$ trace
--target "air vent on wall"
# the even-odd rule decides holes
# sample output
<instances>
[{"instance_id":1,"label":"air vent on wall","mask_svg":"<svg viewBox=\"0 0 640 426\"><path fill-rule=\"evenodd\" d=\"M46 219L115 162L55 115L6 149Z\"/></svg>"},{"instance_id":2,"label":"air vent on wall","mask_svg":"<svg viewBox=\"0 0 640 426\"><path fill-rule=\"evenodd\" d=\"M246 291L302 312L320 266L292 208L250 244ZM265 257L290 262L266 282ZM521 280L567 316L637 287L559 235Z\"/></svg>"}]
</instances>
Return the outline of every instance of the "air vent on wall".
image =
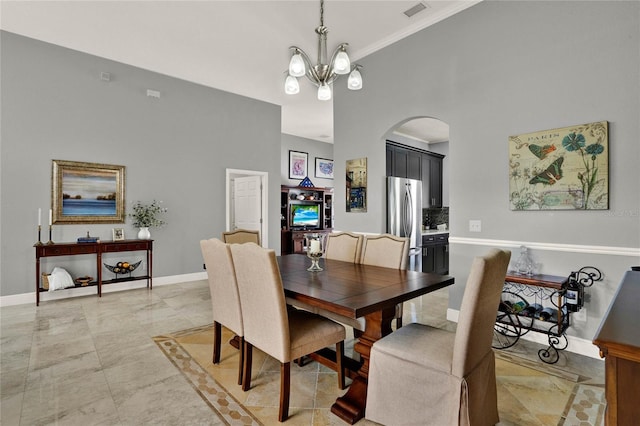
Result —
<instances>
[{"instance_id":1,"label":"air vent on wall","mask_svg":"<svg viewBox=\"0 0 640 426\"><path fill-rule=\"evenodd\" d=\"M407 10L403 12L409 18L422 11L428 8L427 4L423 2L419 3Z\"/></svg>"}]
</instances>

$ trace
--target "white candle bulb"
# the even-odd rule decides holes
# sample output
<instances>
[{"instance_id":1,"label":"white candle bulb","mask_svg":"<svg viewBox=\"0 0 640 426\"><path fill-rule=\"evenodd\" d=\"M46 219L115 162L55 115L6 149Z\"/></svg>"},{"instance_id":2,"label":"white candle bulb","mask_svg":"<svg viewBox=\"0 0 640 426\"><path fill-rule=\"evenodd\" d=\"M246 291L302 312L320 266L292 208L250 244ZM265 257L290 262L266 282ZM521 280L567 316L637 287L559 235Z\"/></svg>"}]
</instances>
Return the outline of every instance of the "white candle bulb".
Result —
<instances>
[{"instance_id":1,"label":"white candle bulb","mask_svg":"<svg viewBox=\"0 0 640 426\"><path fill-rule=\"evenodd\" d=\"M49 224L51 227L52 223L52 211L53 210L49 209Z\"/></svg>"},{"instance_id":2,"label":"white candle bulb","mask_svg":"<svg viewBox=\"0 0 640 426\"><path fill-rule=\"evenodd\" d=\"M320 251L320 241L316 240L312 240L310 245L310 249L311 253L319 253Z\"/></svg>"},{"instance_id":3,"label":"white candle bulb","mask_svg":"<svg viewBox=\"0 0 640 426\"><path fill-rule=\"evenodd\" d=\"M38 211L38 226L41 226L41 208L39 208Z\"/></svg>"}]
</instances>

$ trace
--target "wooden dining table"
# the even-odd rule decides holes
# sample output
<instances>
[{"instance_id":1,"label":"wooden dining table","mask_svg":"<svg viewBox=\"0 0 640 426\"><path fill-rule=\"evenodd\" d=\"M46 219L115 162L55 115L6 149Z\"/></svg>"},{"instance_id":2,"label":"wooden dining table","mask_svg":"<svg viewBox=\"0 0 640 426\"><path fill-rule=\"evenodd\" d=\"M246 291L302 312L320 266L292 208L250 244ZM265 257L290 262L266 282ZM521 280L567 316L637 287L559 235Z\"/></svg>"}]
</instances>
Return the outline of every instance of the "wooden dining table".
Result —
<instances>
[{"instance_id":1,"label":"wooden dining table","mask_svg":"<svg viewBox=\"0 0 640 426\"><path fill-rule=\"evenodd\" d=\"M321 271L314 272L306 271L312 261L304 255L292 254L277 257L286 297L312 307L320 308L336 314L352 318L365 317L365 329L354 346L354 350L361 356L361 363L346 394L338 398L331 408L331 412L352 425L365 416L370 351L374 342L391 333L391 323L395 316L397 304L446 287L454 283L454 277L421 272L395 269L324 259L320 259Z\"/></svg>"}]
</instances>

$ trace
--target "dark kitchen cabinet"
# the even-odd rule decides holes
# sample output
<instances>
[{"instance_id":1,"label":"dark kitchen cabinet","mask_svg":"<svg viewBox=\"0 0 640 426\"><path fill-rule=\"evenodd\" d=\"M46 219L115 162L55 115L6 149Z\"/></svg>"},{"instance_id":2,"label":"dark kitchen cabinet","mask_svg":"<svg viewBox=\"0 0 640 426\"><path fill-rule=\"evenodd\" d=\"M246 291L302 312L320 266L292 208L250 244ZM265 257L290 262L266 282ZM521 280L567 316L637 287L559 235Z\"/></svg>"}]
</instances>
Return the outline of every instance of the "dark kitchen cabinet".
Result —
<instances>
[{"instance_id":1,"label":"dark kitchen cabinet","mask_svg":"<svg viewBox=\"0 0 640 426\"><path fill-rule=\"evenodd\" d=\"M422 208L437 207L442 207L442 182L443 176L442 169L443 155L429 152L390 142L386 143L386 175L391 176L421 180L423 184L422 203Z\"/></svg>"},{"instance_id":2,"label":"dark kitchen cabinet","mask_svg":"<svg viewBox=\"0 0 640 426\"><path fill-rule=\"evenodd\" d=\"M386 151L386 162L387 176L393 176L412 179L420 180L422 179L421 166L422 166L421 153L416 151L409 150L392 144L387 144Z\"/></svg>"},{"instance_id":3,"label":"dark kitchen cabinet","mask_svg":"<svg viewBox=\"0 0 640 426\"><path fill-rule=\"evenodd\" d=\"M422 154L422 164L423 198L423 207L442 207L442 163L443 157L432 154Z\"/></svg>"},{"instance_id":4,"label":"dark kitchen cabinet","mask_svg":"<svg viewBox=\"0 0 640 426\"><path fill-rule=\"evenodd\" d=\"M447 275L449 272L449 255L448 234L430 234L422 236L422 271L425 272Z\"/></svg>"}]
</instances>

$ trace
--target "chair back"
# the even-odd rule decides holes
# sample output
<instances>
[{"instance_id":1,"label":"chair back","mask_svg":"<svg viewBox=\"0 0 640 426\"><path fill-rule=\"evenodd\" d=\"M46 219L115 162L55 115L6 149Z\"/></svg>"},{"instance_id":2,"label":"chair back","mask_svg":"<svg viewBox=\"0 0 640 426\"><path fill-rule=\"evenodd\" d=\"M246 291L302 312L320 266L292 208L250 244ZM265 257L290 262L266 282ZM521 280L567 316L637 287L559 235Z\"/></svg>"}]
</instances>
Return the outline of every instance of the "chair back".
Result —
<instances>
[{"instance_id":1,"label":"chair back","mask_svg":"<svg viewBox=\"0 0 640 426\"><path fill-rule=\"evenodd\" d=\"M213 320L225 326L241 337L244 335L244 331L241 307L239 294L233 262L229 246L216 238L206 240L202 240L200 243L204 261L206 266L213 310Z\"/></svg>"},{"instance_id":2,"label":"chair back","mask_svg":"<svg viewBox=\"0 0 640 426\"><path fill-rule=\"evenodd\" d=\"M258 245L261 245L260 241L259 230L254 230L240 229L240 228L233 231L227 231L222 233L222 238L225 243L232 244L241 244L245 243L252 242Z\"/></svg>"},{"instance_id":3,"label":"chair back","mask_svg":"<svg viewBox=\"0 0 640 426\"><path fill-rule=\"evenodd\" d=\"M405 237L399 237L389 234L382 234L380 235L365 236L363 243L362 254L360 263L364 264L404 270L407 269L409 244L409 239Z\"/></svg>"},{"instance_id":4,"label":"chair back","mask_svg":"<svg viewBox=\"0 0 640 426\"><path fill-rule=\"evenodd\" d=\"M363 235L359 235L347 232L339 232L337 233L329 233L326 238L325 243L325 258L328 259L337 260L354 263L359 263L361 256L362 245L364 239Z\"/></svg>"},{"instance_id":5,"label":"chair back","mask_svg":"<svg viewBox=\"0 0 640 426\"><path fill-rule=\"evenodd\" d=\"M453 354L452 374L458 377L465 377L492 349L493 328L496 318L496 312L501 296L511 252L497 249L492 249L488 254L482 257L477 257L473 260L463 297L456 332Z\"/></svg>"},{"instance_id":6,"label":"chair back","mask_svg":"<svg viewBox=\"0 0 640 426\"><path fill-rule=\"evenodd\" d=\"M245 340L282 362L289 362L290 346L290 340L287 310L284 292L279 269L274 250L263 248L255 244L231 244L231 251L235 268L243 314Z\"/></svg>"}]
</instances>

